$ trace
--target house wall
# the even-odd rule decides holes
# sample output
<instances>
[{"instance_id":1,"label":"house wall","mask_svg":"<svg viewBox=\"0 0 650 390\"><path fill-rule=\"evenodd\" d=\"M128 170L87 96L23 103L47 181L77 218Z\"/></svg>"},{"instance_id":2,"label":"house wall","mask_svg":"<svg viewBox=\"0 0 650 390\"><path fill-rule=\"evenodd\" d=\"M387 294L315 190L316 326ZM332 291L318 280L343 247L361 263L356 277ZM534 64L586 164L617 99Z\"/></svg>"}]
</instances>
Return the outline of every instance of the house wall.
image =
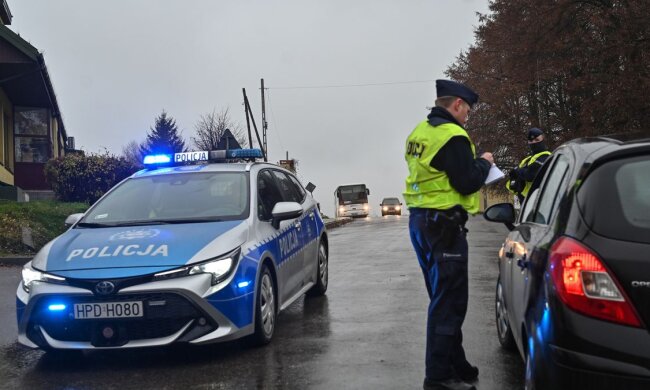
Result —
<instances>
[{"instance_id":1,"label":"house wall","mask_svg":"<svg viewBox=\"0 0 650 390\"><path fill-rule=\"evenodd\" d=\"M0 182L11 185L14 185L14 148L13 125L13 105L1 88L0 89Z\"/></svg>"}]
</instances>

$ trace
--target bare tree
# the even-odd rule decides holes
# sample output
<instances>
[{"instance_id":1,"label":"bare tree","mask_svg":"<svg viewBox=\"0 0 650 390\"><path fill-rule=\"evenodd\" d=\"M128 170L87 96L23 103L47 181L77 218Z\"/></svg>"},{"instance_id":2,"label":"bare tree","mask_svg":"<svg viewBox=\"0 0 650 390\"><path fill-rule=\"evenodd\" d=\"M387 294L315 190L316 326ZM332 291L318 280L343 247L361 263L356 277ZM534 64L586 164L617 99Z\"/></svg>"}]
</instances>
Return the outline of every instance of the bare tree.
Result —
<instances>
[{"instance_id":1,"label":"bare tree","mask_svg":"<svg viewBox=\"0 0 650 390\"><path fill-rule=\"evenodd\" d=\"M230 118L229 113L229 109L225 108L218 113L214 110L210 113L202 115L195 126L196 133L196 137L190 137L198 150L216 150L219 142L228 128L239 144L243 147L247 147L248 143L245 134L241 125Z\"/></svg>"},{"instance_id":2,"label":"bare tree","mask_svg":"<svg viewBox=\"0 0 650 390\"><path fill-rule=\"evenodd\" d=\"M133 140L128 143L122 148L122 156L128 161L132 164L137 167L143 167L143 155L141 147L141 144L134 140Z\"/></svg>"}]
</instances>

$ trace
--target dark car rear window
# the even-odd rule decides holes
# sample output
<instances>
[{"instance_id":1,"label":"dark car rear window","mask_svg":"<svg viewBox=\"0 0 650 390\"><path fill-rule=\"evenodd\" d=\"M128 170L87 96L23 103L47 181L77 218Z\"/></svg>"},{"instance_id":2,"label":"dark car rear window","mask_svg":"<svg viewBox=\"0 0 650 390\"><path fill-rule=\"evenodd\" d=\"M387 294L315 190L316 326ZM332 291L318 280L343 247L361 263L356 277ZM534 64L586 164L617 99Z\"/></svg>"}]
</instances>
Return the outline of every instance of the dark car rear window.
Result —
<instances>
[{"instance_id":1,"label":"dark car rear window","mask_svg":"<svg viewBox=\"0 0 650 390\"><path fill-rule=\"evenodd\" d=\"M578 201L587 223L592 230L598 234L620 240L650 243L650 154L631 158L627 158L608 162L594 170L585 180L578 193Z\"/></svg>"}]
</instances>

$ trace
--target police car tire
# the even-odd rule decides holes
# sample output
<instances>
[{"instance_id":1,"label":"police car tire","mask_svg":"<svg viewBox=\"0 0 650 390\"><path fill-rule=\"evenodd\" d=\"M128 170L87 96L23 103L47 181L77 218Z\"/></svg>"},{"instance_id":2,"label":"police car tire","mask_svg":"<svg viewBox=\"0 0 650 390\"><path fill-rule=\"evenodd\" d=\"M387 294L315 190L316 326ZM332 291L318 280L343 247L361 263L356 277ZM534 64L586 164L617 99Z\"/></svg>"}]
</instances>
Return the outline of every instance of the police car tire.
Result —
<instances>
[{"instance_id":1,"label":"police car tire","mask_svg":"<svg viewBox=\"0 0 650 390\"><path fill-rule=\"evenodd\" d=\"M268 267L265 265L261 273L256 294L256 303L255 308L256 312L255 319L255 330L250 340L254 346L261 346L270 343L275 329L277 317L277 295L274 280ZM267 294L267 298L264 303L268 304L269 298L272 300L271 304L273 305L272 310L266 313L272 317L268 318L271 322L271 329L267 332L264 327L263 308L263 294Z\"/></svg>"},{"instance_id":2,"label":"police car tire","mask_svg":"<svg viewBox=\"0 0 650 390\"><path fill-rule=\"evenodd\" d=\"M328 277L329 273L328 264L329 266L327 250L325 244L321 241L319 245L317 260L317 272L316 283L311 289L307 291L306 295L311 296L321 296L325 294L327 290L328 284Z\"/></svg>"}]
</instances>

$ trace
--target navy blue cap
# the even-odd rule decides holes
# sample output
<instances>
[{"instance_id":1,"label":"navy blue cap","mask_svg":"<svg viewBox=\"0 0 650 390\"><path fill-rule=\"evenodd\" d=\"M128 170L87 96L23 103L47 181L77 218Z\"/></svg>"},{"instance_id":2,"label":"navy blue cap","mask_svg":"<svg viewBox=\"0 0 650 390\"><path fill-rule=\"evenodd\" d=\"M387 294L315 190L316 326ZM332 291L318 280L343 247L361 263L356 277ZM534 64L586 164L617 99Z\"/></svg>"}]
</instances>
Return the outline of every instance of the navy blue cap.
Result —
<instances>
[{"instance_id":1,"label":"navy blue cap","mask_svg":"<svg viewBox=\"0 0 650 390\"><path fill-rule=\"evenodd\" d=\"M460 83L449 80L444 80L436 80L436 90L438 98L448 96L453 96L458 97L462 99L470 105L470 107L478 102L479 95L472 90L468 87Z\"/></svg>"},{"instance_id":2,"label":"navy blue cap","mask_svg":"<svg viewBox=\"0 0 650 390\"><path fill-rule=\"evenodd\" d=\"M535 127L528 129L527 138L530 142L531 141L537 137L541 135L543 135L543 131L540 129Z\"/></svg>"}]
</instances>

